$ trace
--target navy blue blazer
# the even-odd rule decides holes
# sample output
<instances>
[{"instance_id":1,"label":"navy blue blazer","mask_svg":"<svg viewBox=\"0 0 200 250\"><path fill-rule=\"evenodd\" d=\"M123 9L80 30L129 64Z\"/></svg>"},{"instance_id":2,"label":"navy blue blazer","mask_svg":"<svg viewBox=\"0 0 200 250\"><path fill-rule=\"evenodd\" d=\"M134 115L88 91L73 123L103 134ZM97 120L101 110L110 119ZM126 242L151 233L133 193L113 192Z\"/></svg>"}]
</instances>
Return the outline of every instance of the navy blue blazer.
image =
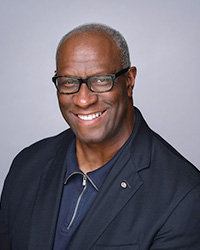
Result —
<instances>
[{"instance_id":1,"label":"navy blue blazer","mask_svg":"<svg viewBox=\"0 0 200 250\"><path fill-rule=\"evenodd\" d=\"M134 136L120 156L104 182L98 195L71 241L68 250L163 250L196 250L200 249L200 176L199 171L176 151L158 135L149 128L137 109L138 115L138 122L136 126ZM74 133L70 129L54 137L48 138L36 143L25 149L15 158L5 182L2 195L0 215L0 250L52 250L63 187L63 181L66 169L63 163L69 146L74 137ZM120 185L123 181L127 185Z\"/></svg>"}]
</instances>

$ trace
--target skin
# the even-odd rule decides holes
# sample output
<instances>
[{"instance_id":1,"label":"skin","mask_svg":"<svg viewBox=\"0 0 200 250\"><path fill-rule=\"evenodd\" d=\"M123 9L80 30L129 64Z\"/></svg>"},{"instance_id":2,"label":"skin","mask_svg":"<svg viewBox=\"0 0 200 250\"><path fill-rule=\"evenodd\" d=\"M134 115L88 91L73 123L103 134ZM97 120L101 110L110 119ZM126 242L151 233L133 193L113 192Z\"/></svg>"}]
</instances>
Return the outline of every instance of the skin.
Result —
<instances>
[{"instance_id":1,"label":"skin","mask_svg":"<svg viewBox=\"0 0 200 250\"><path fill-rule=\"evenodd\" d=\"M135 120L135 116L132 99L132 91L134 86L136 73L136 67L131 67L128 72L120 76L116 79L112 90L105 93L95 93L90 91L85 83L82 85L78 93L68 95L57 93L61 112L64 118L76 135L76 150L79 167L84 173L92 171L102 166L112 158L123 145L129 137L133 129ZM57 56L57 75L66 75L84 78L101 73L116 73L122 69L120 55L118 50L115 44L111 38L104 34L97 34L86 33L82 34L77 34L72 36L63 42L59 48ZM100 116L88 121L80 119L79 115L89 115L102 112Z\"/></svg>"}]
</instances>

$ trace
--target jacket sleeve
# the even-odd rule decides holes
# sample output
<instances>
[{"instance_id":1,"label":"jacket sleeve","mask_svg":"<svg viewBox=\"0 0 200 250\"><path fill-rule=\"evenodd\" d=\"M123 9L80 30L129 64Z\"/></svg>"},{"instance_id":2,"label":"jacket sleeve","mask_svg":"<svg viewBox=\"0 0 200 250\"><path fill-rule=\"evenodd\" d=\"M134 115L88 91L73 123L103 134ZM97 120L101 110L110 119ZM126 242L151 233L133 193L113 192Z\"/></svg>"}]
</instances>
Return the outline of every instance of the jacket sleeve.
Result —
<instances>
[{"instance_id":1,"label":"jacket sleeve","mask_svg":"<svg viewBox=\"0 0 200 250\"><path fill-rule=\"evenodd\" d=\"M200 249L200 186L197 187L190 191L182 200L176 207L166 221L163 226L154 239L150 250L175 250L173 249L180 250L187 250L185 249L195 250Z\"/></svg>"},{"instance_id":2,"label":"jacket sleeve","mask_svg":"<svg viewBox=\"0 0 200 250\"><path fill-rule=\"evenodd\" d=\"M15 171L15 167L13 167L15 160L16 162L17 157L18 156L16 156L12 163L8 173L5 180L1 196L0 207L0 250L2 249L5 250L11 250L11 242L10 238L11 238L10 234L9 221L9 210L11 197L11 191L12 189L15 190L14 177L16 173ZM15 207L13 203L11 207Z\"/></svg>"},{"instance_id":3,"label":"jacket sleeve","mask_svg":"<svg viewBox=\"0 0 200 250\"><path fill-rule=\"evenodd\" d=\"M5 250L10 250L9 244L8 221L8 217L7 212L8 214L7 206L7 202L6 202L8 195L8 191L4 184L4 187L2 193L1 201L0 206L0 249Z\"/></svg>"}]
</instances>

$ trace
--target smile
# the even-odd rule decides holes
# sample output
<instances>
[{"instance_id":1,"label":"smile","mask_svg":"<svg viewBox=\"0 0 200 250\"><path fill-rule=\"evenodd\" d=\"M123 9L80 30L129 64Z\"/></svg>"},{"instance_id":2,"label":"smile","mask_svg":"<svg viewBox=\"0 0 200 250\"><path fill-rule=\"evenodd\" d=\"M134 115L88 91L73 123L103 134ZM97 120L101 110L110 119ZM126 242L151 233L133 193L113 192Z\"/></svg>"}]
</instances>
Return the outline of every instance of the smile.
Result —
<instances>
[{"instance_id":1,"label":"smile","mask_svg":"<svg viewBox=\"0 0 200 250\"><path fill-rule=\"evenodd\" d=\"M98 112L98 113L87 115L76 115L82 120L89 121L94 119L102 115L103 112Z\"/></svg>"}]
</instances>

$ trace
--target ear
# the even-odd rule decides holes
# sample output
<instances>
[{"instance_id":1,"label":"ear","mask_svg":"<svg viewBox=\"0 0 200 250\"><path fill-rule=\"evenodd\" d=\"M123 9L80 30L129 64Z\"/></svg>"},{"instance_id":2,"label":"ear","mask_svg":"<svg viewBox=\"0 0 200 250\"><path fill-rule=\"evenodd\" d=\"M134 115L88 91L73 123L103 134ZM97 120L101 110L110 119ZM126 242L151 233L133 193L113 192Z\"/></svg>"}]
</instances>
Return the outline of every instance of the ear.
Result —
<instances>
[{"instance_id":1,"label":"ear","mask_svg":"<svg viewBox=\"0 0 200 250\"><path fill-rule=\"evenodd\" d=\"M128 96L131 97L132 97L134 85L135 84L135 80L137 72L137 71L136 67L131 67L128 71L127 82L127 86Z\"/></svg>"}]
</instances>

